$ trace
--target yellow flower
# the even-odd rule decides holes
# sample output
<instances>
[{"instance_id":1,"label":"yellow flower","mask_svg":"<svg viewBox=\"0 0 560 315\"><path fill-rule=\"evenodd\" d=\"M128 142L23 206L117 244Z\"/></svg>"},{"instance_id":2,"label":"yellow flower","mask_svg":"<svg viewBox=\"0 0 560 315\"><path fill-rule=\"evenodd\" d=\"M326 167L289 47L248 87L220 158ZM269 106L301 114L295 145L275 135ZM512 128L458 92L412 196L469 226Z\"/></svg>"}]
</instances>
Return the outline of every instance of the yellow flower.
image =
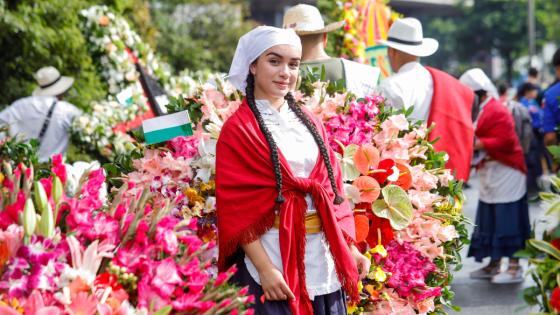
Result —
<instances>
[{"instance_id":1,"label":"yellow flower","mask_svg":"<svg viewBox=\"0 0 560 315\"><path fill-rule=\"evenodd\" d=\"M360 293L363 289L363 285L362 281L359 281L358 284L358 290Z\"/></svg>"},{"instance_id":2,"label":"yellow flower","mask_svg":"<svg viewBox=\"0 0 560 315\"><path fill-rule=\"evenodd\" d=\"M0 300L0 306L10 307L11 308L21 314L25 313L24 312L24 308L20 305L19 301L15 298L12 299L8 301Z\"/></svg>"},{"instance_id":3,"label":"yellow flower","mask_svg":"<svg viewBox=\"0 0 560 315\"><path fill-rule=\"evenodd\" d=\"M199 192L195 189L193 188L187 188L183 190L183 194L187 197L189 201L189 205L194 206L197 202L200 203L204 203L205 201L204 197L200 196Z\"/></svg>"},{"instance_id":4,"label":"yellow flower","mask_svg":"<svg viewBox=\"0 0 560 315\"><path fill-rule=\"evenodd\" d=\"M385 282L387 279L387 274L379 267L377 267L374 274L374 280L378 282Z\"/></svg>"},{"instance_id":5,"label":"yellow flower","mask_svg":"<svg viewBox=\"0 0 560 315\"><path fill-rule=\"evenodd\" d=\"M0 183L3 182L3 181L5 177L1 172L0 174Z\"/></svg>"},{"instance_id":6,"label":"yellow flower","mask_svg":"<svg viewBox=\"0 0 560 315\"><path fill-rule=\"evenodd\" d=\"M384 258L387 257L387 252L383 245L382 244L378 244L378 245L371 249L370 249L369 253L374 254L376 253L380 255Z\"/></svg>"},{"instance_id":7,"label":"yellow flower","mask_svg":"<svg viewBox=\"0 0 560 315\"><path fill-rule=\"evenodd\" d=\"M357 305L353 304L349 304L347 310L348 314L352 314L356 312L357 310Z\"/></svg>"}]
</instances>

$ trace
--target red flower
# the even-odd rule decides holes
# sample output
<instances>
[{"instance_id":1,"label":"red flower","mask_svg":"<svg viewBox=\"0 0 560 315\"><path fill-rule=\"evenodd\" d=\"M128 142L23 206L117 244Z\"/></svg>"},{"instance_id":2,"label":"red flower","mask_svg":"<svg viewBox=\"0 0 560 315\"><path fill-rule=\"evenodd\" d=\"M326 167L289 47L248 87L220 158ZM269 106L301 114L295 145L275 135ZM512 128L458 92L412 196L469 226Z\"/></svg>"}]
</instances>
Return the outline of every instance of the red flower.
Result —
<instances>
[{"instance_id":1,"label":"red flower","mask_svg":"<svg viewBox=\"0 0 560 315\"><path fill-rule=\"evenodd\" d=\"M560 312L560 287L556 287L551 293L550 302L551 307L557 312Z\"/></svg>"},{"instance_id":2,"label":"red flower","mask_svg":"<svg viewBox=\"0 0 560 315\"><path fill-rule=\"evenodd\" d=\"M398 163L397 162L396 166L399 170L399 178L394 182L391 183L401 187L403 190L408 191L412 185L412 178L411 173L408 167L402 164Z\"/></svg>"},{"instance_id":3,"label":"red flower","mask_svg":"<svg viewBox=\"0 0 560 315\"><path fill-rule=\"evenodd\" d=\"M370 220L370 226L369 233L366 239L367 243L372 247L376 246L379 242L378 235L378 230L380 231L381 237L381 244L385 246L387 244L394 239L394 235L393 230L388 219L378 217L370 211L366 214Z\"/></svg>"},{"instance_id":4,"label":"red flower","mask_svg":"<svg viewBox=\"0 0 560 315\"><path fill-rule=\"evenodd\" d=\"M551 240L550 244L551 242L551 246L552 245L556 248L560 250L560 238L556 238L556 239Z\"/></svg>"},{"instance_id":5,"label":"red flower","mask_svg":"<svg viewBox=\"0 0 560 315\"><path fill-rule=\"evenodd\" d=\"M381 185L383 185L387 178L387 177L391 176L394 172L392 168L394 167L396 163L392 160L390 159L386 159L379 162L377 169L372 172L369 176L370 176L377 180L377 182Z\"/></svg>"},{"instance_id":6,"label":"red flower","mask_svg":"<svg viewBox=\"0 0 560 315\"><path fill-rule=\"evenodd\" d=\"M51 171L61 180L62 184L66 184L67 175L66 168L64 164L63 159L61 154L57 154L52 156L52 166Z\"/></svg>"}]
</instances>

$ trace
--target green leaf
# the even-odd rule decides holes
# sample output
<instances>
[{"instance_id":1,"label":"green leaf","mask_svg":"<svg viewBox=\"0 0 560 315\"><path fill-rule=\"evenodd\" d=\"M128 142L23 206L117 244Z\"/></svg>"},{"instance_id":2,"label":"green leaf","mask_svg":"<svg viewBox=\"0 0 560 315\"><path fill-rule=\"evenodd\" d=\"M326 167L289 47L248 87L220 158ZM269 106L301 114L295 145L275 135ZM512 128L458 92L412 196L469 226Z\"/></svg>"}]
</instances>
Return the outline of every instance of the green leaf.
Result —
<instances>
[{"instance_id":1,"label":"green leaf","mask_svg":"<svg viewBox=\"0 0 560 315\"><path fill-rule=\"evenodd\" d=\"M560 260L560 251L549 243L550 242L543 241L541 240L531 239L527 241L530 245L558 260Z\"/></svg>"},{"instance_id":2,"label":"green leaf","mask_svg":"<svg viewBox=\"0 0 560 315\"><path fill-rule=\"evenodd\" d=\"M163 307L154 313L154 315L168 315L172 310L172 306L170 305L166 305L168 306Z\"/></svg>"},{"instance_id":3,"label":"green leaf","mask_svg":"<svg viewBox=\"0 0 560 315\"><path fill-rule=\"evenodd\" d=\"M552 176L550 179L552 184L553 184L556 189L556 191L559 191L560 189L560 178L556 176Z\"/></svg>"},{"instance_id":4,"label":"green leaf","mask_svg":"<svg viewBox=\"0 0 560 315\"><path fill-rule=\"evenodd\" d=\"M547 149L553 156L556 160L557 159L560 157L560 146L556 145L550 145L552 146L548 146Z\"/></svg>"},{"instance_id":5,"label":"green leaf","mask_svg":"<svg viewBox=\"0 0 560 315\"><path fill-rule=\"evenodd\" d=\"M550 192L540 192L539 195L540 198L545 201L550 201L555 199L559 197L557 194Z\"/></svg>"},{"instance_id":6,"label":"green leaf","mask_svg":"<svg viewBox=\"0 0 560 315\"><path fill-rule=\"evenodd\" d=\"M378 200L372 204L372 209L375 215L389 220L392 227L397 230L401 230L407 227L410 223L413 217L413 207L405 191L400 187L396 185L388 185L382 189L383 200Z\"/></svg>"},{"instance_id":7,"label":"green leaf","mask_svg":"<svg viewBox=\"0 0 560 315\"><path fill-rule=\"evenodd\" d=\"M560 197L559 200L558 200L551 204L551 206L547 209L546 214L546 215L550 215L555 213L560 212Z\"/></svg>"}]
</instances>

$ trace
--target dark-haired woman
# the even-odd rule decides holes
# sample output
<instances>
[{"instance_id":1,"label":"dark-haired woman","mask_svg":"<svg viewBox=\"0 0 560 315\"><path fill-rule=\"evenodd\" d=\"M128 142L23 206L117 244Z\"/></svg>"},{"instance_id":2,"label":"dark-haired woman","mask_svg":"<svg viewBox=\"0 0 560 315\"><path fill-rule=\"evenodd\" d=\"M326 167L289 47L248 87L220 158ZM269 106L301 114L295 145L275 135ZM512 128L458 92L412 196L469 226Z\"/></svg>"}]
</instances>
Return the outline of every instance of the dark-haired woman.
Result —
<instances>
[{"instance_id":1,"label":"dark-haired woman","mask_svg":"<svg viewBox=\"0 0 560 315\"><path fill-rule=\"evenodd\" d=\"M234 280L241 285L248 285L250 294L256 295L255 310L257 314L346 314L345 296L354 299L358 298L357 285L358 279L369 271L369 262L353 244L355 233L352 211L340 193L342 186L339 167L332 151L325 143L325 132L320 122L296 103L292 95L299 73L301 46L299 38L293 31L271 27L259 27L241 37L230 69L229 80L237 88L245 92L246 98L236 113L224 124L218 141L216 174L219 245L219 267L222 271L236 262L238 270Z\"/></svg>"}]
</instances>

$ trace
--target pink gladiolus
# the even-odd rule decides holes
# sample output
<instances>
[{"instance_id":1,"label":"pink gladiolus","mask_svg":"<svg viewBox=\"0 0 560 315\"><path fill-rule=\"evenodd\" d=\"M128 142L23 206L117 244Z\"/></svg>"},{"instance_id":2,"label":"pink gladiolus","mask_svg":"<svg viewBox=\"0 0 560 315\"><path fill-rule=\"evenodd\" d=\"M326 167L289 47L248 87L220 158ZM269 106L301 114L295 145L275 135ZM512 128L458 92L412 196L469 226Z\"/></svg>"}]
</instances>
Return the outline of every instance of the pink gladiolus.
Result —
<instances>
[{"instance_id":1,"label":"pink gladiolus","mask_svg":"<svg viewBox=\"0 0 560 315\"><path fill-rule=\"evenodd\" d=\"M184 284L178 272L176 263L171 258L167 258L159 263L154 267L155 274L151 282L151 284L160 295L164 298L169 298L175 289L176 286Z\"/></svg>"},{"instance_id":2,"label":"pink gladiolus","mask_svg":"<svg viewBox=\"0 0 560 315\"><path fill-rule=\"evenodd\" d=\"M67 179L67 175L66 168L63 162L63 159L61 154L57 154L53 156L52 157L52 166L51 171L60 179L63 184L65 184Z\"/></svg>"},{"instance_id":3,"label":"pink gladiolus","mask_svg":"<svg viewBox=\"0 0 560 315\"><path fill-rule=\"evenodd\" d=\"M168 216L162 219L158 223L156 227L155 238L157 244L168 254L172 255L176 255L178 251L178 242L177 237L173 228L179 223L179 219Z\"/></svg>"}]
</instances>

